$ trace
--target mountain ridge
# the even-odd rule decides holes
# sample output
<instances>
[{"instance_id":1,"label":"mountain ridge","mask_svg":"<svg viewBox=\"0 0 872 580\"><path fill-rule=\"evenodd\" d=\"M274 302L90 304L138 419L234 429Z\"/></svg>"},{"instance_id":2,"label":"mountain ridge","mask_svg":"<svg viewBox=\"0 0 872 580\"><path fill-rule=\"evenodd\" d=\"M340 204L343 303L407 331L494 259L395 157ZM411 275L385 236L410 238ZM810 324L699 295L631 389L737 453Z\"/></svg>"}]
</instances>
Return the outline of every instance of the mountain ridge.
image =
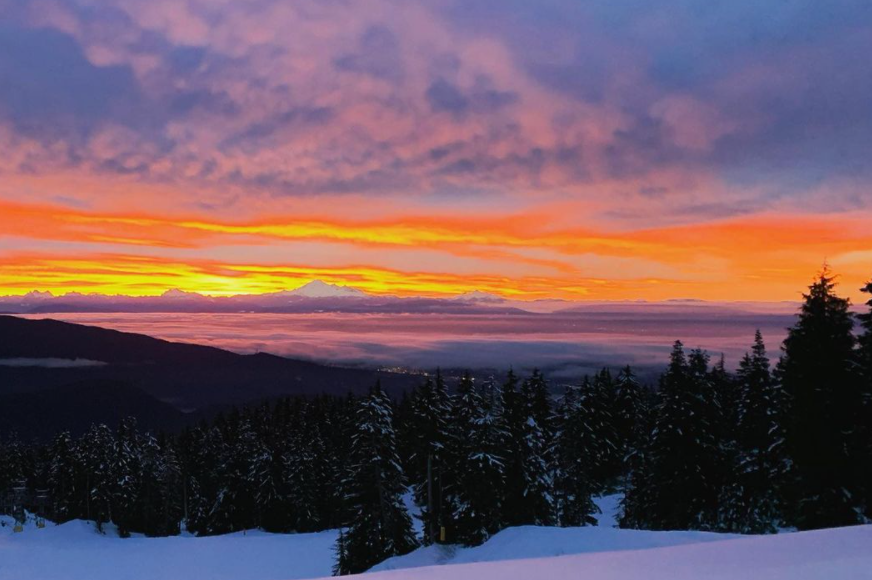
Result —
<instances>
[{"instance_id":1,"label":"mountain ridge","mask_svg":"<svg viewBox=\"0 0 872 580\"><path fill-rule=\"evenodd\" d=\"M243 405L255 401L284 396L315 396L321 394L345 395L349 392L364 393L379 380L389 392L399 393L417 384L418 379L415 375L361 368L338 367L263 353L239 354L209 346L171 342L143 335L47 319L33 320L0 314L0 359L82 359L106 363L94 366L0 366L0 394L33 392L82 382L105 381L134 387L184 412L215 405Z\"/></svg>"}]
</instances>

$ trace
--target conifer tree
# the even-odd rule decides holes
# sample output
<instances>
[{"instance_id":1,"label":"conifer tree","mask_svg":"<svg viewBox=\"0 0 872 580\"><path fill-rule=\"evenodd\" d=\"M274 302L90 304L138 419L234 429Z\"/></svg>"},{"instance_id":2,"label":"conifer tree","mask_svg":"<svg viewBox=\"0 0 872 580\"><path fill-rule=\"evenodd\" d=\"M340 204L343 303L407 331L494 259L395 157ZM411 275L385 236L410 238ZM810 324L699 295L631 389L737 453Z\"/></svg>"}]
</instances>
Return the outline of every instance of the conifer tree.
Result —
<instances>
[{"instance_id":1,"label":"conifer tree","mask_svg":"<svg viewBox=\"0 0 872 580\"><path fill-rule=\"evenodd\" d=\"M140 435L137 430L137 423L134 418L129 417L122 420L118 428L111 454L111 460L110 470L112 479L111 486L111 497L113 521L118 527L119 533L122 537L129 535L131 529L137 528L140 523L137 511L141 481L141 464L142 442Z\"/></svg>"},{"instance_id":2,"label":"conifer tree","mask_svg":"<svg viewBox=\"0 0 872 580\"><path fill-rule=\"evenodd\" d=\"M502 528L502 499L505 482L505 458L501 456L507 435L500 418L476 389L472 377L467 372L461 380L454 402L454 434L452 441L453 472L457 474L457 484L451 489L452 503L455 509L449 541L469 545L481 544Z\"/></svg>"},{"instance_id":3,"label":"conifer tree","mask_svg":"<svg viewBox=\"0 0 872 580\"><path fill-rule=\"evenodd\" d=\"M544 414L542 391L545 391L547 405L547 384L538 372L531 380L525 381L520 391L516 390L517 378L511 370L503 389L503 414L508 437L505 455L508 459L506 474L506 494L503 505L503 519L507 525L548 525L553 522L552 484L548 458L550 431L549 427L540 425L536 417Z\"/></svg>"},{"instance_id":4,"label":"conifer tree","mask_svg":"<svg viewBox=\"0 0 872 580\"><path fill-rule=\"evenodd\" d=\"M865 303L868 308L866 312L861 313L858 317L863 330L858 340L859 344L860 354L861 366L866 383L865 382L866 389L865 393L868 395L872 381L872 297ZM863 287L861 291L872 296L872 281L871 281Z\"/></svg>"},{"instance_id":5,"label":"conifer tree","mask_svg":"<svg viewBox=\"0 0 872 580\"><path fill-rule=\"evenodd\" d=\"M7 490L18 484L22 480L28 480L28 475L32 471L28 466L28 449L19 439L17 434L13 433L6 441L0 440L0 490Z\"/></svg>"},{"instance_id":6,"label":"conifer tree","mask_svg":"<svg viewBox=\"0 0 872 580\"><path fill-rule=\"evenodd\" d=\"M448 454L451 436L450 418L451 402L441 371L437 371L435 382L429 379L412 394L412 414L411 453L409 461L413 475L413 491L416 502L421 508L421 516L426 531L424 541L429 543L430 539L442 525L447 524L446 520L453 511L447 491L453 481Z\"/></svg>"},{"instance_id":7,"label":"conifer tree","mask_svg":"<svg viewBox=\"0 0 872 580\"><path fill-rule=\"evenodd\" d=\"M188 511L186 527L189 531L202 535L215 533L227 525L215 526L213 508L218 503L219 491L222 487L223 467L228 458L227 446L220 431L217 426L198 428L191 432L188 445L188 477L186 482Z\"/></svg>"},{"instance_id":8,"label":"conifer tree","mask_svg":"<svg viewBox=\"0 0 872 580\"><path fill-rule=\"evenodd\" d=\"M154 522L154 535L177 535L180 530L180 523L184 514L184 500L182 468L175 447L171 441L166 441L160 447L159 451L160 455L154 459L153 467L156 478L156 486L153 503L155 507Z\"/></svg>"},{"instance_id":9,"label":"conifer tree","mask_svg":"<svg viewBox=\"0 0 872 580\"><path fill-rule=\"evenodd\" d=\"M54 518L61 523L77 517L81 517L80 500L76 487L76 467L74 443L69 432L63 432L55 436L49 450L49 462L47 478L48 490L53 506L52 510Z\"/></svg>"},{"instance_id":10,"label":"conifer tree","mask_svg":"<svg viewBox=\"0 0 872 580\"><path fill-rule=\"evenodd\" d=\"M324 443L314 425L308 424L296 431L287 451L284 455L284 479L287 485L288 516L292 524L291 529L300 532L309 532L319 528L322 515L319 511L319 497L322 492L322 485L326 476L321 459L326 452Z\"/></svg>"},{"instance_id":11,"label":"conifer tree","mask_svg":"<svg viewBox=\"0 0 872 580\"><path fill-rule=\"evenodd\" d=\"M114 437L110 429L104 424L93 425L88 432L82 438L79 449L79 454L83 463L82 468L84 479L83 484L80 488L84 494L85 512L86 518L97 523L98 529L102 530L103 524L112 521L112 512L113 494L116 482L113 464Z\"/></svg>"},{"instance_id":12,"label":"conifer tree","mask_svg":"<svg viewBox=\"0 0 872 580\"><path fill-rule=\"evenodd\" d=\"M726 445L732 448L735 444L736 434L736 427L738 420L738 413L739 391L735 379L726 369L725 357L722 353L718 360L712 367L708 377L709 384L713 390L714 401L716 405L718 414L716 428L717 437Z\"/></svg>"},{"instance_id":13,"label":"conifer tree","mask_svg":"<svg viewBox=\"0 0 872 580\"><path fill-rule=\"evenodd\" d=\"M858 316L863 330L858 340L859 344L860 369L861 379L860 385L861 407L856 449L859 460L856 465L861 471L857 477L865 506L865 514L867 519L872 520L872 471L868 468L872 463L872 297L866 303L868 310ZM872 280L862 288L862 292L872 295Z\"/></svg>"},{"instance_id":14,"label":"conifer tree","mask_svg":"<svg viewBox=\"0 0 872 580\"><path fill-rule=\"evenodd\" d=\"M396 448L396 437L393 425L391 402L377 383L367 398L360 401L357 417L357 427L351 443L350 468L346 484L347 498L352 514L337 546L338 561L335 570L337 575L360 573L389 557L407 553L417 546L410 519L402 499L405 483Z\"/></svg>"},{"instance_id":15,"label":"conifer tree","mask_svg":"<svg viewBox=\"0 0 872 580\"><path fill-rule=\"evenodd\" d=\"M783 426L785 401L779 384L773 379L762 336L759 330L755 334L752 350L743 357L738 372L736 402L735 453L732 458L729 481L724 487L720 510L723 530L742 533L774 533L782 519L782 497L788 463L785 451Z\"/></svg>"},{"instance_id":16,"label":"conifer tree","mask_svg":"<svg viewBox=\"0 0 872 580\"><path fill-rule=\"evenodd\" d=\"M591 497L596 487L591 478L592 474L591 468L594 454L586 447L592 440L590 431L592 426L585 422L585 413L581 407L579 388L568 387L559 402L553 421L555 432L551 456L554 462L554 502L556 523L564 527L571 526L596 525L597 519L592 515L599 512Z\"/></svg>"},{"instance_id":17,"label":"conifer tree","mask_svg":"<svg viewBox=\"0 0 872 580\"><path fill-rule=\"evenodd\" d=\"M630 474L631 459L644 443L644 439L647 435L648 409L646 395L629 364L621 370L615 380L615 400L613 413L616 437L615 442L621 461L620 475L625 478Z\"/></svg>"},{"instance_id":18,"label":"conifer tree","mask_svg":"<svg viewBox=\"0 0 872 580\"><path fill-rule=\"evenodd\" d=\"M578 393L577 420L587 426L578 434L584 438L579 443L585 454L585 462L589 471L589 479L593 486L592 492L596 494L603 493L611 489L619 474L621 459L617 440L616 423L613 413L615 406L615 395L613 382L608 369L603 369L592 380L585 376Z\"/></svg>"},{"instance_id":19,"label":"conifer tree","mask_svg":"<svg viewBox=\"0 0 872 580\"><path fill-rule=\"evenodd\" d=\"M711 481L711 474L718 471L717 463L722 456L712 431L712 420L716 413L716 404L708 377L708 355L696 349L688 359L681 342L677 341L674 346L666 372L661 376L658 402L654 427L644 453L644 463L634 474L624 502L624 512L621 522L622 527L633 527L658 530L681 529L716 529L716 510L719 491L718 482Z\"/></svg>"},{"instance_id":20,"label":"conifer tree","mask_svg":"<svg viewBox=\"0 0 872 580\"><path fill-rule=\"evenodd\" d=\"M795 485L790 498L793 522L801 530L852 524L858 522L857 505L856 457L851 456L852 443L857 436L862 399L856 368L855 340L849 301L836 295L834 278L826 267L806 293L797 321L784 341L784 353L777 370L784 389L791 400L792 410L786 434L788 449L795 466Z\"/></svg>"},{"instance_id":21,"label":"conifer tree","mask_svg":"<svg viewBox=\"0 0 872 580\"><path fill-rule=\"evenodd\" d=\"M534 369L531 375L522 385L521 393L526 402L529 414L534 420L543 432L546 438L550 437L551 433L551 423L552 413L551 398L548 384L544 376L538 369Z\"/></svg>"},{"instance_id":22,"label":"conifer tree","mask_svg":"<svg viewBox=\"0 0 872 580\"><path fill-rule=\"evenodd\" d=\"M214 502L208 515L209 533L224 533L257 527L259 513L256 498L259 485L257 474L259 465L263 463L266 452L247 418L241 418L232 414L229 419L228 440L218 464L217 471L219 484Z\"/></svg>"}]
</instances>

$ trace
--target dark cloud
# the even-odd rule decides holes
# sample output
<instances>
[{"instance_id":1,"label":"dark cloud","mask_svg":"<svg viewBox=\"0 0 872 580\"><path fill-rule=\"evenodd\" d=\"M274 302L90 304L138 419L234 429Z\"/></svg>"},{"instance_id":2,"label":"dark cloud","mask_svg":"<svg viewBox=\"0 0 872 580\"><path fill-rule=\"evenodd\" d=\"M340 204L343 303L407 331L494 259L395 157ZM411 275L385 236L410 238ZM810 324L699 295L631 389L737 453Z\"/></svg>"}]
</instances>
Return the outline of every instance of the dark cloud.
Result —
<instances>
[{"instance_id":1,"label":"dark cloud","mask_svg":"<svg viewBox=\"0 0 872 580\"><path fill-rule=\"evenodd\" d=\"M308 125L320 125L329 122L334 115L334 111L327 107L311 107L305 106L290 109L249 126L242 131L231 136L223 142L222 148L229 149L238 147L258 149L269 145L269 139L286 130Z\"/></svg>"},{"instance_id":2,"label":"dark cloud","mask_svg":"<svg viewBox=\"0 0 872 580\"><path fill-rule=\"evenodd\" d=\"M357 51L351 54L345 54L336 58L334 64L338 70L355 72L367 74L380 79L397 82L403 79L404 72L399 43L395 35L387 28L383 26L372 26L365 31L361 37Z\"/></svg>"},{"instance_id":3,"label":"dark cloud","mask_svg":"<svg viewBox=\"0 0 872 580\"><path fill-rule=\"evenodd\" d=\"M66 34L50 29L28 29L4 24L0 29L0 80L0 112L21 132L42 138L70 137L81 139L102 122L109 120L126 124L136 117L132 114L142 103L143 99L130 68L119 66L98 67L90 63L75 40Z\"/></svg>"},{"instance_id":4,"label":"dark cloud","mask_svg":"<svg viewBox=\"0 0 872 580\"><path fill-rule=\"evenodd\" d=\"M443 78L439 78L430 84L426 92L426 96L431 108L434 112L448 112L456 115L460 115L466 112L469 107L469 101L457 86L449 82Z\"/></svg>"},{"instance_id":5,"label":"dark cloud","mask_svg":"<svg viewBox=\"0 0 872 580\"><path fill-rule=\"evenodd\" d=\"M492 113L519 101L519 95L511 91L503 91L494 87L492 82L488 77L480 76L471 90L465 92L458 86L441 77L433 81L427 89L425 96L433 112L448 112L460 117L469 112L481 114Z\"/></svg>"},{"instance_id":6,"label":"dark cloud","mask_svg":"<svg viewBox=\"0 0 872 580\"><path fill-rule=\"evenodd\" d=\"M189 74L196 71L204 62L206 57L207 52L204 47L188 46L179 46L181 47L172 48L167 56L167 60L175 71L182 74Z\"/></svg>"}]
</instances>

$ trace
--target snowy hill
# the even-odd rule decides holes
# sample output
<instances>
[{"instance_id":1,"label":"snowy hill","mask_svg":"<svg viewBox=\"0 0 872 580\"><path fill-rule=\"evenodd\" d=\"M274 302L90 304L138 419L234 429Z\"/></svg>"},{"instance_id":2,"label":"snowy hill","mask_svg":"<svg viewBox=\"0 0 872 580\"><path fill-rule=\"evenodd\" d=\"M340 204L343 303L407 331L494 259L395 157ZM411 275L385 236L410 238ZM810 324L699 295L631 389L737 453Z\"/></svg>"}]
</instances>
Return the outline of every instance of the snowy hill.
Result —
<instances>
[{"instance_id":1,"label":"snowy hill","mask_svg":"<svg viewBox=\"0 0 872 580\"><path fill-rule=\"evenodd\" d=\"M872 579L872 525L771 536L736 536L695 532L651 532L611 528L617 495L600 500L604 512L599 527L577 528L522 527L506 529L479 548L429 547L388 561L363 576L368 580L475 580L497 578L509 580L591 578L598 580L697 580L702 578L728 580L838 580ZM0 517L0 580L291 580L331 576L336 532L284 535L254 531L211 537L132 538L121 539L109 528L105 536L97 533L93 525L79 520L38 530L30 521L23 533L13 534L9 517Z\"/></svg>"},{"instance_id":2,"label":"snowy hill","mask_svg":"<svg viewBox=\"0 0 872 580\"><path fill-rule=\"evenodd\" d=\"M475 563L378 572L365 575L368 580L527 580L531 579L556 580L583 578L602 580L790 580L856 580L872 578L872 525L769 536L752 536L648 549L607 549L580 554L505 561L515 556L513 551L494 553L492 559ZM635 532L652 538L669 532ZM518 545L527 546L537 542L533 535ZM542 552L548 552L548 544L542 544ZM516 546L510 545L505 548L509 550Z\"/></svg>"}]
</instances>

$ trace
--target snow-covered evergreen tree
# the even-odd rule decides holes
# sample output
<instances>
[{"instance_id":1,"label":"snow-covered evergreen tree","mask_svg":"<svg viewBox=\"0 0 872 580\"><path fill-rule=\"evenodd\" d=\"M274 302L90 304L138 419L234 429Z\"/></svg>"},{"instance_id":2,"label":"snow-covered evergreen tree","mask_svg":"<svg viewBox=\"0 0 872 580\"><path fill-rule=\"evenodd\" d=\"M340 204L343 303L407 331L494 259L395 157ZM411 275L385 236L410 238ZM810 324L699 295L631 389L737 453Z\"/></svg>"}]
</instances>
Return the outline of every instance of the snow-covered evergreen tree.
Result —
<instances>
[{"instance_id":1,"label":"snow-covered evergreen tree","mask_svg":"<svg viewBox=\"0 0 872 580\"><path fill-rule=\"evenodd\" d=\"M263 444L247 417L238 422L227 459L222 466L222 485L210 514L212 524L211 531L217 533L255 528L259 526L261 513L258 498L259 494L268 497L274 490L262 488L262 484L271 485L265 481L264 474L269 469L271 458L269 451Z\"/></svg>"},{"instance_id":2,"label":"snow-covered evergreen tree","mask_svg":"<svg viewBox=\"0 0 872 580\"><path fill-rule=\"evenodd\" d=\"M744 356L738 369L735 439L736 445L730 468L731 477L724 487L720 507L720 521L724 530L741 533L774 533L782 519L782 497L788 463L785 451L783 425L785 402L780 386L771 375L770 366L762 336L758 329L751 352Z\"/></svg>"},{"instance_id":3,"label":"snow-covered evergreen tree","mask_svg":"<svg viewBox=\"0 0 872 580\"><path fill-rule=\"evenodd\" d=\"M80 513L81 495L77 488L75 445L69 432L65 431L55 436L49 449L49 461L47 477L47 487L52 503L52 515L59 523L78 517Z\"/></svg>"},{"instance_id":4,"label":"snow-covered evergreen tree","mask_svg":"<svg viewBox=\"0 0 872 580\"><path fill-rule=\"evenodd\" d=\"M81 459L84 477L85 513L86 518L97 522L98 528L102 529L103 524L112 521L113 515L112 511L113 495L117 482L113 468L113 451L115 447L114 438L111 430L104 423L92 426L82 438L79 445L78 454Z\"/></svg>"},{"instance_id":5,"label":"snow-covered evergreen tree","mask_svg":"<svg viewBox=\"0 0 872 580\"><path fill-rule=\"evenodd\" d=\"M594 515L598 510L592 499L595 486L592 480L592 458L594 454L586 448L592 438L589 432L592 426L585 422L584 413L581 408L579 388L568 387L558 404L553 421L555 432L551 455L554 466L553 474L554 484L554 504L556 523L561 526L596 525L597 521Z\"/></svg>"},{"instance_id":6,"label":"snow-covered evergreen tree","mask_svg":"<svg viewBox=\"0 0 872 580\"><path fill-rule=\"evenodd\" d=\"M503 388L503 417L508 435L506 450L502 455L507 458L506 469L506 493L503 504L503 518L507 525L548 525L554 521L551 471L548 458L550 443L550 426L539 424L546 411L542 404L543 398L547 406L547 385L539 373L524 383L518 392L516 376L511 371Z\"/></svg>"},{"instance_id":7,"label":"snow-covered evergreen tree","mask_svg":"<svg viewBox=\"0 0 872 580\"><path fill-rule=\"evenodd\" d=\"M184 514L184 499L182 466L174 445L171 441L164 441L160 446L159 451L160 455L153 460L152 469L156 477L156 486L152 503L155 507L155 512L153 516L153 535L174 535L179 533L181 520Z\"/></svg>"},{"instance_id":8,"label":"snow-covered evergreen tree","mask_svg":"<svg viewBox=\"0 0 872 580\"><path fill-rule=\"evenodd\" d=\"M348 476L345 486L348 503L351 509L351 519L347 522L337 547L338 560L335 571L339 575L360 573L389 557L408 553L417 546L410 517L402 500L405 483L396 448L396 437L393 424L391 402L378 384L367 397L361 400L357 414L357 427L351 443L351 456Z\"/></svg>"},{"instance_id":9,"label":"snow-covered evergreen tree","mask_svg":"<svg viewBox=\"0 0 872 580\"><path fill-rule=\"evenodd\" d=\"M320 500L326 475L322 459L326 452L323 440L315 425L306 424L297 430L284 457L284 475L289 513L292 529L299 532L313 531L319 528L322 515L319 510Z\"/></svg>"},{"instance_id":10,"label":"snow-covered evergreen tree","mask_svg":"<svg viewBox=\"0 0 872 580\"><path fill-rule=\"evenodd\" d=\"M614 420L616 439L615 443L621 458L621 476L626 479L631 469L631 459L644 443L644 438L647 437L648 417L649 412L645 390L640 384L629 364L621 370L615 380L615 400L612 413Z\"/></svg>"},{"instance_id":11,"label":"snow-covered evergreen tree","mask_svg":"<svg viewBox=\"0 0 872 580\"><path fill-rule=\"evenodd\" d=\"M202 429L198 428L191 431L187 437L185 446L189 452L187 459L188 468L184 489L186 494L187 514L186 528L190 531L202 535L216 532L212 520L212 510L218 501L218 494L221 487L222 467L227 459L227 447L217 426Z\"/></svg>"},{"instance_id":12,"label":"snow-covered evergreen tree","mask_svg":"<svg viewBox=\"0 0 872 580\"><path fill-rule=\"evenodd\" d=\"M454 402L454 410L452 414L454 431L451 448L453 472L457 474L457 481L450 491L455 511L449 531L449 541L469 545L481 544L503 527L501 509L505 483L505 457L501 456L507 435L500 417L476 389L472 377L467 373L461 380Z\"/></svg>"},{"instance_id":13,"label":"snow-covered evergreen tree","mask_svg":"<svg viewBox=\"0 0 872 580\"><path fill-rule=\"evenodd\" d=\"M576 431L578 448L588 471L588 481L593 486L591 490L595 494L603 493L611 489L620 471L621 457L613 412L615 408L615 395L611 377L606 369L595 376L593 380L585 376L578 390L575 421L584 426Z\"/></svg>"},{"instance_id":14,"label":"snow-covered evergreen tree","mask_svg":"<svg viewBox=\"0 0 872 580\"><path fill-rule=\"evenodd\" d=\"M141 458L142 452L142 439L137 429L137 423L134 418L129 417L122 420L117 431L112 451L110 471L113 480L111 488L111 497L113 521L118 527L120 535L124 536L128 535L131 529L137 528L140 523L138 506L142 472Z\"/></svg>"},{"instance_id":15,"label":"snow-covered evergreen tree","mask_svg":"<svg viewBox=\"0 0 872 580\"><path fill-rule=\"evenodd\" d=\"M415 500L421 508L421 515L425 528L425 542L429 542L431 537L442 526L446 524L453 511L447 491L454 480L448 455L451 436L450 416L451 412L451 400L441 372L437 371L435 381L428 378L424 385L415 390L412 396L412 413L411 450L409 461ZM431 491L433 497L427 497Z\"/></svg>"},{"instance_id":16,"label":"snow-covered evergreen tree","mask_svg":"<svg viewBox=\"0 0 872 580\"><path fill-rule=\"evenodd\" d=\"M857 457L852 456L853 443L858 435L862 405L862 392L857 370L853 321L849 301L836 295L834 278L826 267L806 293L796 324L790 329L783 348L784 354L777 368L778 376L793 406L786 433L788 451L794 464L795 482L790 499L792 522L802 530L852 524L858 521Z\"/></svg>"},{"instance_id":17,"label":"snow-covered evergreen tree","mask_svg":"<svg viewBox=\"0 0 872 580\"><path fill-rule=\"evenodd\" d=\"M718 472L722 454L714 435L712 422L718 417L717 405L708 376L708 356L702 351L693 351L688 359L681 342L677 341L674 346L668 368L661 378L655 425L627 492L621 526L659 530L674 529L716 529L716 511L720 482L711 480L711 475Z\"/></svg>"},{"instance_id":18,"label":"snow-covered evergreen tree","mask_svg":"<svg viewBox=\"0 0 872 580\"><path fill-rule=\"evenodd\" d=\"M14 432L6 440L0 439L0 490L7 490L18 484L22 480L26 481L33 470L30 468L29 449L23 443Z\"/></svg>"}]
</instances>

